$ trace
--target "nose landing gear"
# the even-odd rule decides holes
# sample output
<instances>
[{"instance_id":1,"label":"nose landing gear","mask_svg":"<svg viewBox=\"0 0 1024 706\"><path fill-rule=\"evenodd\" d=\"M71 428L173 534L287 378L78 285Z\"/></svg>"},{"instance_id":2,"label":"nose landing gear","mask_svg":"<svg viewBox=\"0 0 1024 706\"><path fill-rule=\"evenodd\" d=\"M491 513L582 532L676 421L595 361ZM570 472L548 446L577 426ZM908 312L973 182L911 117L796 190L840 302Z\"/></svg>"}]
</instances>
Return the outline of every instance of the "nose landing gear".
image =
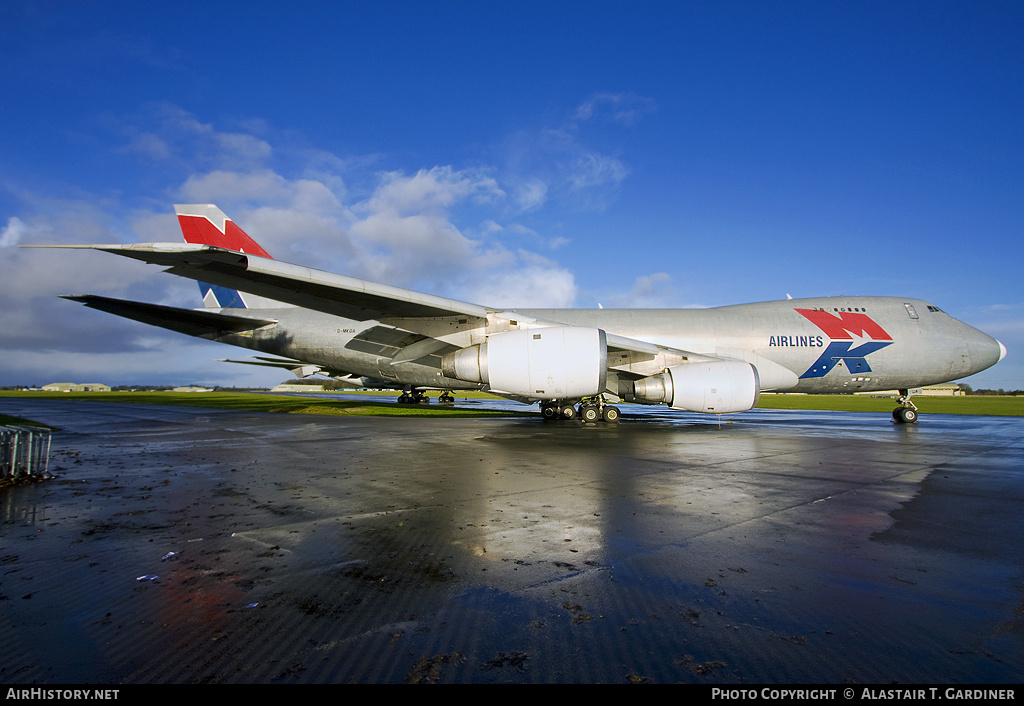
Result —
<instances>
[{"instance_id":1,"label":"nose landing gear","mask_svg":"<svg viewBox=\"0 0 1024 706\"><path fill-rule=\"evenodd\" d=\"M915 424L918 420L918 413L917 408L911 401L911 397L914 391L905 389L901 389L897 399L901 406L894 409L892 416L895 423L900 424Z\"/></svg>"}]
</instances>

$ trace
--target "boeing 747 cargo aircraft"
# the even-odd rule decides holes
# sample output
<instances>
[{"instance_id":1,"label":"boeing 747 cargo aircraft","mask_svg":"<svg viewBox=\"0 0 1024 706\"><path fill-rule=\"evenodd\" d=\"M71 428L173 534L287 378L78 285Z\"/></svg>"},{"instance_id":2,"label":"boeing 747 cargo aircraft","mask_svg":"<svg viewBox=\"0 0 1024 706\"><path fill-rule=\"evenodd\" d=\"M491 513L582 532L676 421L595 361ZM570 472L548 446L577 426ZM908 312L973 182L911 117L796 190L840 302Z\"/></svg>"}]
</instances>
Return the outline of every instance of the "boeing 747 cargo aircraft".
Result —
<instances>
[{"instance_id":1,"label":"boeing 747 cargo aircraft","mask_svg":"<svg viewBox=\"0 0 1024 706\"><path fill-rule=\"evenodd\" d=\"M1006 356L1002 343L922 300L886 297L830 297L786 300L700 309L576 309L514 310L468 303L276 261L213 204L175 206L186 243L56 246L100 250L166 267L166 272L199 281L205 309L184 309L90 295L67 296L86 306L178 332L271 354L242 362L286 368L299 377L323 373L353 388L374 387L402 390L401 402L422 402L424 390L443 390L442 402L455 390L481 390L541 407L545 419L618 420L617 400L712 414L743 412L756 406L761 391L829 393L899 390L900 405L892 414L897 423L915 423L918 414L910 398L915 387L951 381L989 368ZM271 308L252 308L245 298L252 294L282 303Z\"/></svg>"}]
</instances>

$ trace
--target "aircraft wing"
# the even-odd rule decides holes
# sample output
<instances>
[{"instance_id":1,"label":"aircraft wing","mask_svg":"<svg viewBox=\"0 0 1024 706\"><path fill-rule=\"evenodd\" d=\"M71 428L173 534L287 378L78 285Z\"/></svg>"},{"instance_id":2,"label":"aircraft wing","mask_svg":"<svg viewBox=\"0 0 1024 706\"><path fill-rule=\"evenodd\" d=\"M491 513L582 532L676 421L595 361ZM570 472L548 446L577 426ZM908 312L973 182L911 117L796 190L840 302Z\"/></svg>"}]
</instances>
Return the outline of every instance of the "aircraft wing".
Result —
<instances>
[{"instance_id":1,"label":"aircraft wing","mask_svg":"<svg viewBox=\"0 0 1024 706\"><path fill-rule=\"evenodd\" d=\"M387 317L427 317L458 316L486 320L488 311L485 307L437 296L363 280L207 245L183 243L139 243L141 244L33 246L99 250L167 267L170 273L199 281L247 292L278 301L358 321L375 320Z\"/></svg>"}]
</instances>

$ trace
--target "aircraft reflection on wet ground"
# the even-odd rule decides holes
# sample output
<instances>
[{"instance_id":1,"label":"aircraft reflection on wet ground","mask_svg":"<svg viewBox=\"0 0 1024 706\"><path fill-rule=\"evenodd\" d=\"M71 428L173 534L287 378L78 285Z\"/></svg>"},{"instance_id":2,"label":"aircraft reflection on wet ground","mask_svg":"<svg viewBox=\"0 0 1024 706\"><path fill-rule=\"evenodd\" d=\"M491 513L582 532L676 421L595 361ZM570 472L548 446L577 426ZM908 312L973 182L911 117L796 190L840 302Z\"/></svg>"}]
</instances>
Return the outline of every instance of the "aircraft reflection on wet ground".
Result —
<instances>
[{"instance_id":1,"label":"aircraft reflection on wet ground","mask_svg":"<svg viewBox=\"0 0 1024 706\"><path fill-rule=\"evenodd\" d=\"M1024 676L1020 618L1024 423L1018 418L929 416L926 424L900 427L883 415L757 410L722 422L702 416L624 412L622 424L569 427L532 418L462 419L313 417L87 402L4 399L0 411L54 424L57 479L0 495L2 679L9 682L628 682L758 683L1017 682Z\"/></svg>"}]
</instances>

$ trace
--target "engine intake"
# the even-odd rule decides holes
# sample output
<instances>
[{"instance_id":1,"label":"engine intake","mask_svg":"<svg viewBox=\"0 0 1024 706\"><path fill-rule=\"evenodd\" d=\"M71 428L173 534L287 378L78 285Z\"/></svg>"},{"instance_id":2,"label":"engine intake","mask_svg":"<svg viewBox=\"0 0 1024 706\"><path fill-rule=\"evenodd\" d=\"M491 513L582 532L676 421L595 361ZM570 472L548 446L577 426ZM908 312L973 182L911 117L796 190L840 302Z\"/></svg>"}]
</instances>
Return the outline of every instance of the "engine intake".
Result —
<instances>
[{"instance_id":1,"label":"engine intake","mask_svg":"<svg viewBox=\"0 0 1024 706\"><path fill-rule=\"evenodd\" d=\"M596 395L604 391L607 371L607 345L605 332L600 329L580 327L549 327L493 334L485 342L442 356L443 375L465 381L484 383L493 391L535 399L575 399Z\"/></svg>"}]
</instances>

